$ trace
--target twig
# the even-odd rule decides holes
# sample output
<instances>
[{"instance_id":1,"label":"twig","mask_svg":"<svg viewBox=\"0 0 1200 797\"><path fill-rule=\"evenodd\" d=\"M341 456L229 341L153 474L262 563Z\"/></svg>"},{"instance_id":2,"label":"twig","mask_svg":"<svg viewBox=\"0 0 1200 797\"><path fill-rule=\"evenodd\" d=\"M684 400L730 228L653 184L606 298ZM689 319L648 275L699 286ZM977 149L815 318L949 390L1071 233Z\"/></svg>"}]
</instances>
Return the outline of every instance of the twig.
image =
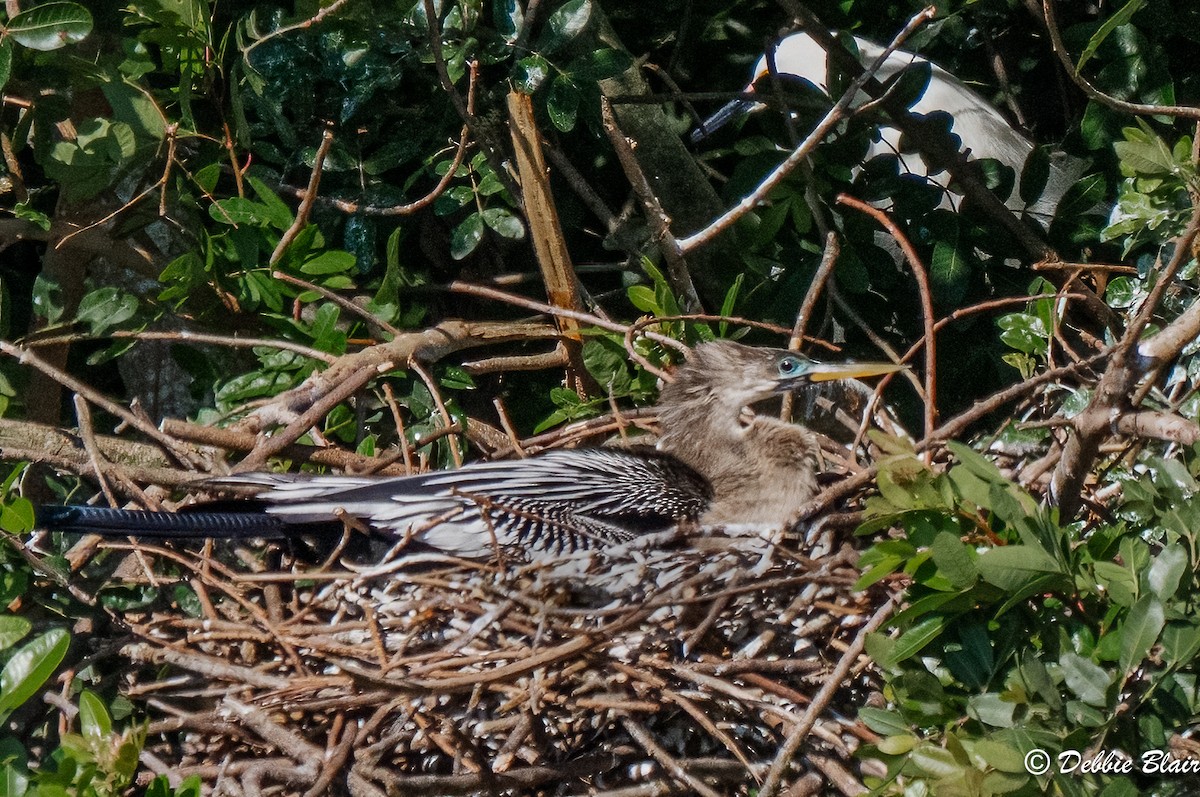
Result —
<instances>
[{"instance_id":1,"label":"twig","mask_svg":"<svg viewBox=\"0 0 1200 797\"><path fill-rule=\"evenodd\" d=\"M750 193L732 208L700 231L678 241L680 255L685 254L706 244L760 204L823 140L826 135L847 115L862 88L883 65L888 57L920 26L935 16L934 8L925 8L912 17L903 29L883 51L875 61L855 78L837 102L801 144Z\"/></svg>"},{"instance_id":2,"label":"twig","mask_svg":"<svg viewBox=\"0 0 1200 797\"><path fill-rule=\"evenodd\" d=\"M456 425L447 408L436 381L422 363L414 356L409 359L408 367L418 375L424 383L429 391L442 418L446 430ZM457 434L450 434L449 447L456 467L462 467L463 462Z\"/></svg>"},{"instance_id":3,"label":"twig","mask_svg":"<svg viewBox=\"0 0 1200 797\"><path fill-rule=\"evenodd\" d=\"M253 42L243 50L243 57L249 66L253 67L249 62L249 57L252 51L273 38L290 33L297 30L304 30L321 23L326 17L340 11L350 0L335 0L311 17L300 22L278 28Z\"/></svg>"},{"instance_id":4,"label":"twig","mask_svg":"<svg viewBox=\"0 0 1200 797\"><path fill-rule=\"evenodd\" d=\"M115 330L102 335L75 334L50 337L32 336L21 343L30 349L57 344L68 344L78 341L103 339L164 340L223 346L231 348L256 348L263 347L293 352L309 358L330 363L336 360L335 356L292 341L264 338L249 338L196 332L185 329L171 331Z\"/></svg>"},{"instance_id":5,"label":"twig","mask_svg":"<svg viewBox=\"0 0 1200 797\"><path fill-rule=\"evenodd\" d=\"M307 226L311 212L317 197L325 160L334 140L332 128L327 125L323 132L321 142L316 151L309 182L298 207L293 222L282 235L268 261L271 266L277 265L287 249L303 229Z\"/></svg>"},{"instance_id":6,"label":"twig","mask_svg":"<svg viewBox=\"0 0 1200 797\"><path fill-rule=\"evenodd\" d=\"M272 277L317 293L353 315L357 316L370 325L378 326L393 337L402 334L402 331L382 318L373 315L360 306L340 295L323 287L294 276L278 271L272 271Z\"/></svg>"},{"instance_id":7,"label":"twig","mask_svg":"<svg viewBox=\"0 0 1200 797\"><path fill-rule=\"evenodd\" d=\"M601 96L601 111L602 123L627 179L643 206L646 217L653 231L667 265L666 274L674 292L681 301L683 310L691 312L700 310L702 305L689 271L680 246L670 228L670 220L652 188L633 151L633 145L620 129L609 100Z\"/></svg>"},{"instance_id":8,"label":"twig","mask_svg":"<svg viewBox=\"0 0 1200 797\"><path fill-rule=\"evenodd\" d=\"M935 320L928 271L904 233L883 211L846 194L840 194L837 198L837 203L851 207L872 217L884 227L901 248L913 271L921 301L925 349L925 382L924 386L925 418L924 435L929 436L935 427L938 417L936 395L936 351Z\"/></svg>"},{"instance_id":9,"label":"twig","mask_svg":"<svg viewBox=\"0 0 1200 797\"><path fill-rule=\"evenodd\" d=\"M1101 91L1079 73L1066 49L1059 30L1052 2L1048 0L1042 0L1042 9L1054 52L1058 57L1070 79L1090 98L1106 106L1128 114L1144 116L1162 115L1179 117L1200 121L1200 108L1190 106L1152 105L1133 103L1116 98Z\"/></svg>"},{"instance_id":10,"label":"twig","mask_svg":"<svg viewBox=\"0 0 1200 797\"><path fill-rule=\"evenodd\" d=\"M78 379L50 365L28 349L0 339L0 351L24 365L29 365L69 390L73 391L92 403L124 421L156 442L163 446L164 450L184 464L206 471L210 465L203 457L179 446L177 442L134 413L108 399Z\"/></svg>"},{"instance_id":11,"label":"twig","mask_svg":"<svg viewBox=\"0 0 1200 797\"><path fill-rule=\"evenodd\" d=\"M831 277L840 251L840 243L835 233L831 231L825 234L825 245L820 262L798 311L787 347L792 351L799 351L803 344L805 334L812 312L825 285ZM783 398L780 416L784 420L792 418L795 395L790 393Z\"/></svg>"},{"instance_id":12,"label":"twig","mask_svg":"<svg viewBox=\"0 0 1200 797\"><path fill-rule=\"evenodd\" d=\"M780 786L784 775L819 716L826 708L836 692L840 688L858 658L864 650L867 636L882 626L890 616L896 601L890 597L872 616L870 620L860 629L853 642L843 655L805 711L800 724L792 729L777 754L758 793L760 797L774 797Z\"/></svg>"},{"instance_id":13,"label":"twig","mask_svg":"<svg viewBox=\"0 0 1200 797\"><path fill-rule=\"evenodd\" d=\"M1064 518L1071 518L1079 507L1084 480L1099 452L1099 446L1131 396L1136 382L1144 372L1153 369L1169 358L1177 355L1200 327L1200 301L1195 302L1161 332L1140 345L1138 341L1179 269L1191 258L1192 247L1200 232L1200 204L1197 204L1187 227L1177 241L1172 258L1158 273L1156 282L1121 339L1112 347L1110 360L1087 407L1071 420L1075 430L1068 440L1050 481L1050 496L1057 503Z\"/></svg>"},{"instance_id":14,"label":"twig","mask_svg":"<svg viewBox=\"0 0 1200 797\"><path fill-rule=\"evenodd\" d=\"M100 452L95 439L90 410L85 399L76 393L73 398L80 436L85 449L94 469L96 478L110 507L117 507L119 504L109 486L106 471L106 461Z\"/></svg>"},{"instance_id":15,"label":"twig","mask_svg":"<svg viewBox=\"0 0 1200 797\"><path fill-rule=\"evenodd\" d=\"M629 716L622 716L621 723L637 743L673 777L685 785L694 793L706 797L720 797L720 795L682 767L679 762L657 743L643 725Z\"/></svg>"}]
</instances>

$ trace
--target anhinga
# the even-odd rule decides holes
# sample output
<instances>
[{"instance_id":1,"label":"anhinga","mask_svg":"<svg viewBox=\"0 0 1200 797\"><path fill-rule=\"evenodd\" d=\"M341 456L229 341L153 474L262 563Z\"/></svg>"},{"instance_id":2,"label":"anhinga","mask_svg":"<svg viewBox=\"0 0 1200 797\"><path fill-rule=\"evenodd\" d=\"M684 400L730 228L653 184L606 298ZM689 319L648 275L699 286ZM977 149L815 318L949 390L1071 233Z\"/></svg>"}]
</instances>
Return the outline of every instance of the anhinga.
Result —
<instances>
[{"instance_id":1,"label":"anhinga","mask_svg":"<svg viewBox=\"0 0 1200 797\"><path fill-rule=\"evenodd\" d=\"M726 340L699 344L662 391L658 407L662 431L657 447L591 448L552 451L529 459L472 464L457 470L402 477L247 474L214 480L213 484L261 487L249 511L195 511L165 513L80 506L44 507L38 513L39 528L116 536L200 538L282 537L304 532L305 526L354 518L380 533L400 539L406 535L447 552L468 557L489 557L500 547L560 553L629 541L642 534L669 530L685 523L777 529L795 520L800 505L816 491L817 442L805 427L747 411L751 404L817 382L890 373L902 367L889 363L820 364L790 351L751 347Z\"/></svg>"}]
</instances>

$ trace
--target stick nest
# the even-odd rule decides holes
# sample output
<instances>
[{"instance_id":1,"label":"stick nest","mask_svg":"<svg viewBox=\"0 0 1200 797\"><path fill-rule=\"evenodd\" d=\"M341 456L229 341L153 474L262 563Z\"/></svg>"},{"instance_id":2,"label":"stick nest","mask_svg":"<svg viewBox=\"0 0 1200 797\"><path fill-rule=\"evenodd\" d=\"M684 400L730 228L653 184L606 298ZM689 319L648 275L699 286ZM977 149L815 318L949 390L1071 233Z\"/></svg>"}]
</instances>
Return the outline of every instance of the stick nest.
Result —
<instances>
[{"instance_id":1,"label":"stick nest","mask_svg":"<svg viewBox=\"0 0 1200 797\"><path fill-rule=\"evenodd\" d=\"M790 794L856 792L861 765L852 754L872 733L853 719L858 706L880 700L861 648L861 632L886 595L854 592L856 553L824 532L799 549L795 540L710 536L644 541L637 547L527 562L510 559L484 565L429 554L387 553L365 567L348 565L340 548L315 567L289 552L178 550L138 544L132 557L145 578L184 598L170 607L123 616L132 638L123 646L125 690L154 716L143 762L174 777L198 774L214 794L403 795L502 794L565 795L752 794L775 766Z\"/></svg>"}]
</instances>

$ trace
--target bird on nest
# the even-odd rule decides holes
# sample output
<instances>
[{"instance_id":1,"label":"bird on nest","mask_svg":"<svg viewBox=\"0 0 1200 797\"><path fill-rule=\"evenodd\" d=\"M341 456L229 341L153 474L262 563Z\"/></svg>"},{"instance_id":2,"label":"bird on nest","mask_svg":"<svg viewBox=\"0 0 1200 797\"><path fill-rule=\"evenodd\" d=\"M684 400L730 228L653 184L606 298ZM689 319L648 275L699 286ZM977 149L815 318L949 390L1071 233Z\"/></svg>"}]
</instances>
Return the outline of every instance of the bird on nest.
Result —
<instances>
[{"instance_id":1,"label":"bird on nest","mask_svg":"<svg viewBox=\"0 0 1200 797\"><path fill-rule=\"evenodd\" d=\"M561 554L630 542L641 535L672 530L685 524L777 530L793 523L802 504L815 493L818 444L805 427L748 411L752 404L819 382L887 374L903 368L891 363L821 364L793 352L719 340L698 345L661 392L658 410L662 432L656 447L559 449L526 459L471 464L457 470L398 477L250 473L210 480L217 487L250 487L260 490L244 511L206 511L203 504L179 514L80 506L45 506L38 511L38 528L121 537L162 538L284 538L351 518L394 540L414 539L453 555L487 559L501 549Z\"/></svg>"}]
</instances>

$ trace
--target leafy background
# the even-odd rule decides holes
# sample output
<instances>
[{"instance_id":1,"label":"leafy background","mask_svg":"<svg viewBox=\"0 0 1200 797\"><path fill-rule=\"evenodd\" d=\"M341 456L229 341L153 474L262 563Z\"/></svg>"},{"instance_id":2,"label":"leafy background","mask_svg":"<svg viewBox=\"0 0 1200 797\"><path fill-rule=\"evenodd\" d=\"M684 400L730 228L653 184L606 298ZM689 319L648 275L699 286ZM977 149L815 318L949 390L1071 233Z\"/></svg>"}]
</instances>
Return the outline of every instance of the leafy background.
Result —
<instances>
[{"instance_id":1,"label":"leafy background","mask_svg":"<svg viewBox=\"0 0 1200 797\"><path fill-rule=\"evenodd\" d=\"M103 404L84 422L60 380L20 362L28 351L123 406L136 399L146 416L225 424L300 383L331 360L399 330L421 329L448 318L513 319L527 312L447 289L454 281L499 285L541 301L545 296L511 164L505 98L511 87L532 96L567 248L593 305L616 320L702 309L792 327L832 229L842 245L831 285L808 330L848 356L877 357L879 340L902 353L922 337L921 298L910 273L878 245L872 221L835 203L840 192L883 203L927 263L936 317L954 319L938 339L938 410L947 419L1002 390L1093 354L1119 338L1192 218L1198 191L1194 128L1178 114L1136 115L1087 97L1055 57L1037 5L993 0L947 3L906 43L982 93L1049 153L1061 151L1086 165L1036 253L992 214L900 175L896 155L858 166L874 131L871 119L850 118L753 213L688 260L701 306L679 289L603 126L601 95L612 98L679 236L697 231L754 187L831 100L792 86L795 117L767 110L689 150L685 135L721 101L701 92L737 92L768 41L791 26L792 5L766 2L567 0L532 9L514 0L273 5L161 0L126 4L8 3L0 37L0 208L1 400L10 470L0 525L15 534L32 526L32 500L83 499L94 490L86 464L72 472L30 442L28 422L111 431L119 421ZM1094 400L1095 379L1078 371L973 417L950 450L931 462L905 441L880 438L878 494L865 503L863 582L907 583L909 603L869 650L887 681L889 705L862 711L891 770L872 785L882 793L997 794L1190 793L1182 779L1104 774L1028 777L1021 758L1029 749L1186 749L1197 712L1197 460L1194 439L1125 439L1088 465L1086 510L1061 512L1039 463L1063 447L1063 423ZM11 793L118 793L134 778L141 725L109 673L79 665L66 692L79 714L67 733L34 697L60 668L86 656L90 627L108 616L72 597L65 557L42 573L10 546L3 551L0 711L9 721L4 772ZM1156 105L1196 105L1200 12L1189 2L1133 0L1119 8L1054 3L1065 45L1094 87L1112 98ZM617 335L592 334L582 351L594 389L563 387L561 370L475 374L451 364L433 375L452 419L492 418L492 398L501 397L519 434L539 433L655 396L653 375L628 363ZM445 425L434 391L416 373L388 374L407 425L397 429L379 384L324 417L321 437L370 457L406 438L431 465L447 466L464 453L456 435L419 445ZM824 25L885 43L920 8L912 3L845 0L807 4ZM1197 414L1194 345L1160 372L1144 401L1194 425ZM1151 325L1166 327L1196 301L1195 262L1186 256ZM897 387L888 396L909 426L919 426L922 400ZM736 329L690 322L663 327L689 342ZM1018 176L985 163L984 178L1004 199ZM319 159L320 189L311 209L298 206ZM1054 297L1066 289L1094 291L1101 307ZM1060 264L1100 264L1098 269L1045 268L1049 251ZM357 311L326 300L320 290L349 298ZM105 612L129 597L114 590ZM661 105L628 102L652 93Z\"/></svg>"}]
</instances>

